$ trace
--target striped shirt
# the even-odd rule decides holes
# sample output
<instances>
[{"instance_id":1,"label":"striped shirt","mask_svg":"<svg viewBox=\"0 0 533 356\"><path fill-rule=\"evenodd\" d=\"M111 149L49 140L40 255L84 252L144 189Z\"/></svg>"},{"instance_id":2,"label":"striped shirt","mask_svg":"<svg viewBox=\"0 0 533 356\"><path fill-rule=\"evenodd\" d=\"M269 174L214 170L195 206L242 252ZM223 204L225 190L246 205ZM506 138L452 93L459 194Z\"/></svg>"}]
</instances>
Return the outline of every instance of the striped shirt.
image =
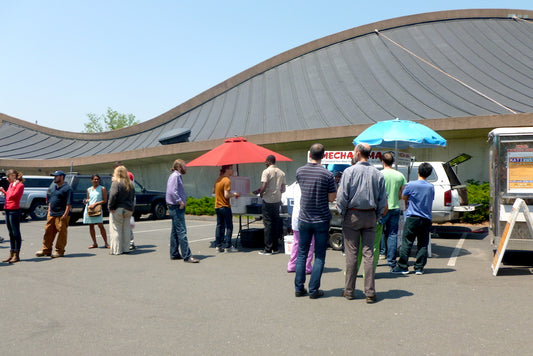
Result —
<instances>
[{"instance_id":1,"label":"striped shirt","mask_svg":"<svg viewBox=\"0 0 533 356\"><path fill-rule=\"evenodd\" d=\"M328 194L336 192L336 188L334 180L333 174L319 164L313 163L309 163L299 168L296 173L296 179L300 186L301 193L299 221L310 223L328 223L331 219L331 213L329 207Z\"/></svg>"}]
</instances>

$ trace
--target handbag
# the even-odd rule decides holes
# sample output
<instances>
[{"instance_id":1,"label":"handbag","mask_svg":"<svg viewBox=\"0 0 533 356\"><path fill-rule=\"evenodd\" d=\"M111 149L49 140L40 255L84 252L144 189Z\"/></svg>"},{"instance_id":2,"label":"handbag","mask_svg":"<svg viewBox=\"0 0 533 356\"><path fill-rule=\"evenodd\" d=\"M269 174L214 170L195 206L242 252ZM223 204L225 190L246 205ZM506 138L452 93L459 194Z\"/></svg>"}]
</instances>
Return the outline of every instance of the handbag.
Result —
<instances>
[{"instance_id":1,"label":"handbag","mask_svg":"<svg viewBox=\"0 0 533 356\"><path fill-rule=\"evenodd\" d=\"M88 216L92 217L99 216L100 216L102 212L101 207L101 205L96 205L95 207L91 209L92 208L87 207L87 212Z\"/></svg>"}]
</instances>

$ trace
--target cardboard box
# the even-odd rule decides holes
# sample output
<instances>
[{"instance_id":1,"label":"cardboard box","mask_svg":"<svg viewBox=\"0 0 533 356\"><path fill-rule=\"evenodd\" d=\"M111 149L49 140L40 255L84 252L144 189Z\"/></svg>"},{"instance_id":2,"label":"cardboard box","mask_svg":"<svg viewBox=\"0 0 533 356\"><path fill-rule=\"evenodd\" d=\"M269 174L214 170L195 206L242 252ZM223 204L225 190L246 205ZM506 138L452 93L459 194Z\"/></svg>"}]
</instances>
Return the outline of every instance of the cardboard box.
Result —
<instances>
[{"instance_id":1,"label":"cardboard box","mask_svg":"<svg viewBox=\"0 0 533 356\"><path fill-rule=\"evenodd\" d=\"M241 196L238 198L230 198L230 202L233 215L234 214L246 214L247 212L246 206L249 205L253 205L262 204L262 200L260 197L256 196Z\"/></svg>"}]
</instances>

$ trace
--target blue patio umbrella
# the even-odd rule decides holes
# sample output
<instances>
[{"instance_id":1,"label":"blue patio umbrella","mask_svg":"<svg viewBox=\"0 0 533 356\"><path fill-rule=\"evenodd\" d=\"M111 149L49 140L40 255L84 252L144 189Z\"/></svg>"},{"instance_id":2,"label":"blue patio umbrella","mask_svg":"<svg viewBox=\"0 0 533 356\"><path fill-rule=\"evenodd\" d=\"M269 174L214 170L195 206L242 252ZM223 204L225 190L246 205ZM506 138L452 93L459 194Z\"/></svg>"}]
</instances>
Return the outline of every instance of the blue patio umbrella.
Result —
<instances>
[{"instance_id":1,"label":"blue patio umbrella","mask_svg":"<svg viewBox=\"0 0 533 356\"><path fill-rule=\"evenodd\" d=\"M398 149L404 149L409 147L418 148L445 147L447 142L444 138L428 127L419 123L407 120L401 120L397 119L378 122L365 130L352 141L354 145L361 143L367 143L371 146L382 148L394 148L396 156Z\"/></svg>"}]
</instances>

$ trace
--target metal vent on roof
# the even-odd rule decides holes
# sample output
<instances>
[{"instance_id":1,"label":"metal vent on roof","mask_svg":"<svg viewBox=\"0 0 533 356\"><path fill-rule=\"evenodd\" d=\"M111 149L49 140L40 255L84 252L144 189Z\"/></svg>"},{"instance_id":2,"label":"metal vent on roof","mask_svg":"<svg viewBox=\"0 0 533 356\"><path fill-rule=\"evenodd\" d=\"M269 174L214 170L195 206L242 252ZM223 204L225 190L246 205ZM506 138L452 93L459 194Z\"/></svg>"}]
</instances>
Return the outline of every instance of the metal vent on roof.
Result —
<instances>
[{"instance_id":1,"label":"metal vent on roof","mask_svg":"<svg viewBox=\"0 0 533 356\"><path fill-rule=\"evenodd\" d=\"M167 132L163 135L159 137L158 141L163 145L175 144L176 143L188 142L191 131L190 129L182 128L177 128L179 129L174 129Z\"/></svg>"}]
</instances>

